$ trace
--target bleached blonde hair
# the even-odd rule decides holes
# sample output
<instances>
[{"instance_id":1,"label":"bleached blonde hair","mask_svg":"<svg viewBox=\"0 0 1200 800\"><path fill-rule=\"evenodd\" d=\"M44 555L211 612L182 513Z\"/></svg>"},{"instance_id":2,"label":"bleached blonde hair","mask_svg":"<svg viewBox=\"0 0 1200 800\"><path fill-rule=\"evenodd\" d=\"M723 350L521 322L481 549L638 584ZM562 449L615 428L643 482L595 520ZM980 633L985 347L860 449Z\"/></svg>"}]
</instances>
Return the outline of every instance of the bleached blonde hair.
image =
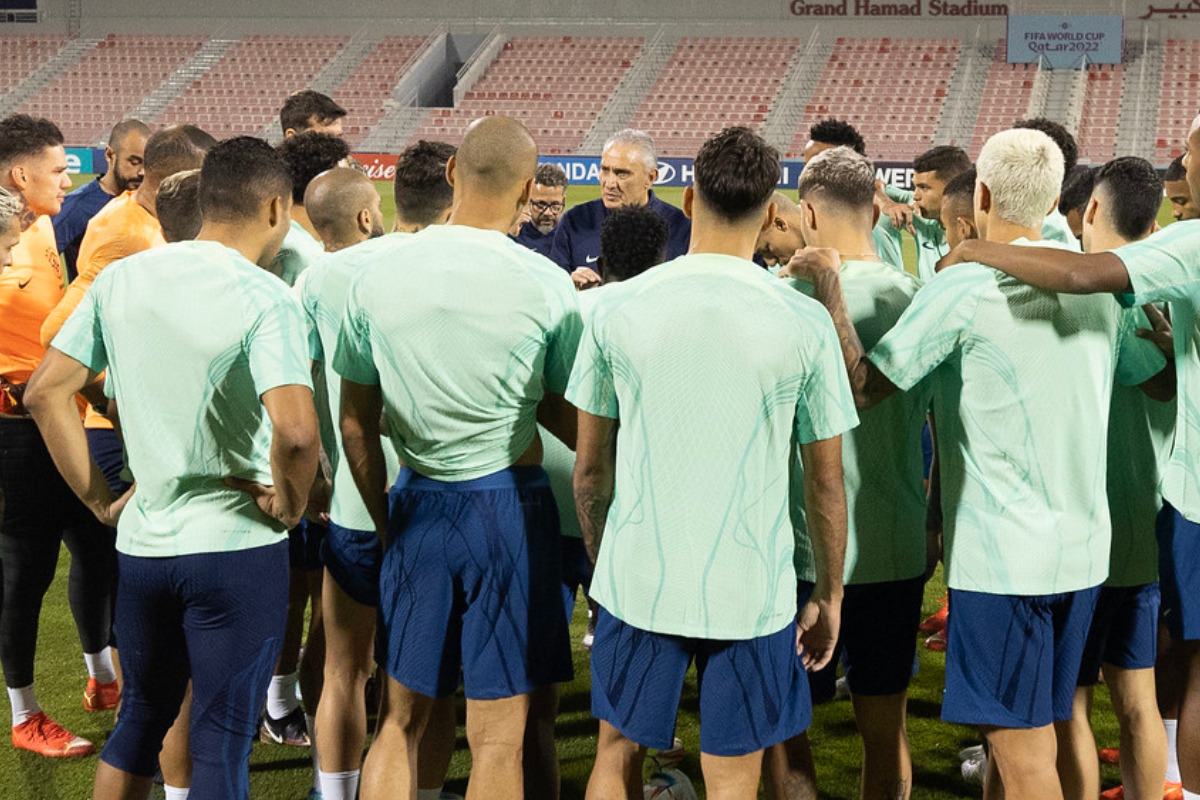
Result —
<instances>
[{"instance_id":1,"label":"bleached blonde hair","mask_svg":"<svg viewBox=\"0 0 1200 800\"><path fill-rule=\"evenodd\" d=\"M0 230L7 229L12 223L13 219L19 217L23 207L21 200L16 196L4 189L0 187Z\"/></svg>"},{"instance_id":2,"label":"bleached blonde hair","mask_svg":"<svg viewBox=\"0 0 1200 800\"><path fill-rule=\"evenodd\" d=\"M993 207L1000 219L1023 228L1040 228L1060 193L1064 174L1064 158L1054 140L1040 131L1029 129L1012 129L995 134L985 144L977 160L978 181L986 185L990 191Z\"/></svg>"}]
</instances>

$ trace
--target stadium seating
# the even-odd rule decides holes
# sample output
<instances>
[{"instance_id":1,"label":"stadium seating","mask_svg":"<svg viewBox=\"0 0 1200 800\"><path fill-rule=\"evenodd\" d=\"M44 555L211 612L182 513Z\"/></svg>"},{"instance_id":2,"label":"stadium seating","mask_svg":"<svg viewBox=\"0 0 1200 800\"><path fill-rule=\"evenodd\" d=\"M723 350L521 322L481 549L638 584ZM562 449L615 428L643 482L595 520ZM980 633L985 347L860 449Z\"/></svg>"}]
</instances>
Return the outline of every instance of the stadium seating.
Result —
<instances>
[{"instance_id":1,"label":"stadium seating","mask_svg":"<svg viewBox=\"0 0 1200 800\"><path fill-rule=\"evenodd\" d=\"M389 36L384 39L334 92L332 97L348 111L344 132L346 140L353 146L360 143L385 114L384 104L390 96L391 89L397 84L406 66L426 40L420 36Z\"/></svg>"},{"instance_id":2,"label":"stadium seating","mask_svg":"<svg viewBox=\"0 0 1200 800\"><path fill-rule=\"evenodd\" d=\"M1155 161L1162 166L1182 154L1185 139L1196 113L1196 99L1200 90L1200 41L1168 40L1166 44L1160 102L1156 132Z\"/></svg>"},{"instance_id":3,"label":"stadium seating","mask_svg":"<svg viewBox=\"0 0 1200 800\"><path fill-rule=\"evenodd\" d=\"M637 37L527 36L510 39L497 58L456 108L432 109L412 139L438 139L457 144L470 121L484 115L503 114L521 120L530 130L542 154L574 154L594 123L600 111L643 48L643 38Z\"/></svg>"},{"instance_id":4,"label":"stadium seating","mask_svg":"<svg viewBox=\"0 0 1200 800\"><path fill-rule=\"evenodd\" d=\"M157 87L204 44L205 36L173 36L109 35L75 64L61 74L21 108L22 112L56 120L70 144L90 145L105 141L112 126L137 106L142 98Z\"/></svg>"},{"instance_id":5,"label":"stadium seating","mask_svg":"<svg viewBox=\"0 0 1200 800\"><path fill-rule=\"evenodd\" d=\"M973 159L977 157L984 144L993 133L1006 128L1026 115L1037 69L1037 64L1007 64L1006 44L1002 39L997 46L980 102L980 111L968 151Z\"/></svg>"},{"instance_id":6,"label":"stadium seating","mask_svg":"<svg viewBox=\"0 0 1200 800\"><path fill-rule=\"evenodd\" d=\"M906 161L931 146L960 50L958 39L934 39L850 38L840 38L812 97L787 155L798 158L807 140L810 126L821 119L832 117L846 120L858 128L867 142L868 154L874 160Z\"/></svg>"},{"instance_id":7,"label":"stadium seating","mask_svg":"<svg viewBox=\"0 0 1200 800\"><path fill-rule=\"evenodd\" d=\"M797 39L758 37L730 37L726 38L687 38L682 40L635 115L632 125L654 135L661 156L693 157L704 140L729 125L744 125L758 130L764 122L799 43Z\"/></svg>"},{"instance_id":8,"label":"stadium seating","mask_svg":"<svg viewBox=\"0 0 1200 800\"><path fill-rule=\"evenodd\" d=\"M1122 65L1087 65L1087 84L1081 124L1077 137L1081 163L1104 164L1116 155L1117 132L1123 89L1124 69Z\"/></svg>"},{"instance_id":9,"label":"stadium seating","mask_svg":"<svg viewBox=\"0 0 1200 800\"><path fill-rule=\"evenodd\" d=\"M65 36L7 35L0 37L0 97L18 85L53 57L70 40Z\"/></svg>"},{"instance_id":10,"label":"stadium seating","mask_svg":"<svg viewBox=\"0 0 1200 800\"><path fill-rule=\"evenodd\" d=\"M315 76L350 40L345 36L272 36L248 36L232 48L225 56L170 105L155 122L160 125L193 122L219 138L239 135L256 135L275 118L287 95L297 89L307 87Z\"/></svg>"}]
</instances>

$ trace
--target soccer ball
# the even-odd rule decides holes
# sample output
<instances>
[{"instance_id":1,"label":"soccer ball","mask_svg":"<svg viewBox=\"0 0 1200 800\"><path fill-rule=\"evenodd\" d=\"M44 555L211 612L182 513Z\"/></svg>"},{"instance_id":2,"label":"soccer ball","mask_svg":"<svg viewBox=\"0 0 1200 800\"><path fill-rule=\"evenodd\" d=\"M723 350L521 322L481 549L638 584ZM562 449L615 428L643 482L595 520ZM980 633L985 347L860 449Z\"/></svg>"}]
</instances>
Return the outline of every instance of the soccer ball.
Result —
<instances>
[{"instance_id":1,"label":"soccer ball","mask_svg":"<svg viewBox=\"0 0 1200 800\"><path fill-rule=\"evenodd\" d=\"M644 788L644 800L698 800L696 792L689 778L681 771L677 769L666 769L653 774Z\"/></svg>"}]
</instances>

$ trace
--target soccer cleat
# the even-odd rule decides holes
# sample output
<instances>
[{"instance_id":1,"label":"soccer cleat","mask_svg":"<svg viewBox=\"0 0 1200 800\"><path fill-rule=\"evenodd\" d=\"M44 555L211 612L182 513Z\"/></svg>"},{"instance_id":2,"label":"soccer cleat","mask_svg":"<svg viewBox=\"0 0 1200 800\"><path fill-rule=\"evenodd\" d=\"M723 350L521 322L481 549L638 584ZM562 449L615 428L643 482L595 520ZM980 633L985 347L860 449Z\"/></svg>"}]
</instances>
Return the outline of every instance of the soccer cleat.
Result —
<instances>
[{"instance_id":1,"label":"soccer cleat","mask_svg":"<svg viewBox=\"0 0 1200 800\"><path fill-rule=\"evenodd\" d=\"M1115 765L1119 764L1119 749L1115 748L1101 748L1098 752L1098 758L1101 764Z\"/></svg>"},{"instance_id":2,"label":"soccer cleat","mask_svg":"<svg viewBox=\"0 0 1200 800\"><path fill-rule=\"evenodd\" d=\"M987 760L986 756L981 754L979 757L970 759L964 762L961 766L961 774L964 781L970 784L978 786L983 786L987 773Z\"/></svg>"},{"instance_id":3,"label":"soccer cleat","mask_svg":"<svg viewBox=\"0 0 1200 800\"><path fill-rule=\"evenodd\" d=\"M307 747L311 744L303 709L298 706L291 712L281 719L272 718L269 714L264 713L260 727L260 741L294 746Z\"/></svg>"},{"instance_id":4,"label":"soccer cleat","mask_svg":"<svg viewBox=\"0 0 1200 800\"><path fill-rule=\"evenodd\" d=\"M845 677L841 677L836 680L835 685L834 700L842 700L851 698L851 694Z\"/></svg>"},{"instance_id":5,"label":"soccer cleat","mask_svg":"<svg viewBox=\"0 0 1200 800\"><path fill-rule=\"evenodd\" d=\"M1166 782L1164 785L1164 792L1163 796L1164 800L1183 800L1184 795L1181 783Z\"/></svg>"},{"instance_id":6,"label":"soccer cleat","mask_svg":"<svg viewBox=\"0 0 1200 800\"><path fill-rule=\"evenodd\" d=\"M982 745L976 745L959 751L958 755L958 759L962 762L968 761L974 759L984 757L984 749Z\"/></svg>"},{"instance_id":7,"label":"soccer cleat","mask_svg":"<svg viewBox=\"0 0 1200 800\"><path fill-rule=\"evenodd\" d=\"M40 711L21 724L12 728L12 743L15 748L27 750L48 757L74 757L91 755L94 751L93 743L81 737L72 734L48 718L45 713Z\"/></svg>"},{"instance_id":8,"label":"soccer cleat","mask_svg":"<svg viewBox=\"0 0 1200 800\"><path fill-rule=\"evenodd\" d=\"M323 793L315 788L311 788L306 800L323 800Z\"/></svg>"},{"instance_id":9,"label":"soccer cleat","mask_svg":"<svg viewBox=\"0 0 1200 800\"><path fill-rule=\"evenodd\" d=\"M925 644L925 648L938 652L946 652L948 643L945 629L935 633L926 639Z\"/></svg>"},{"instance_id":10,"label":"soccer cleat","mask_svg":"<svg viewBox=\"0 0 1200 800\"><path fill-rule=\"evenodd\" d=\"M671 748L664 750L650 749L647 754L655 766L655 772L672 769L679 766L682 762L686 753L686 750L682 741L676 737Z\"/></svg>"},{"instance_id":11,"label":"soccer cleat","mask_svg":"<svg viewBox=\"0 0 1200 800\"><path fill-rule=\"evenodd\" d=\"M943 598L942 602L938 610L923 620L918 628L920 632L926 634L931 634L943 630L946 626L946 622L948 615L948 598Z\"/></svg>"},{"instance_id":12,"label":"soccer cleat","mask_svg":"<svg viewBox=\"0 0 1200 800\"><path fill-rule=\"evenodd\" d=\"M86 711L93 712L116 709L121 699L121 691L117 681L104 684L100 684L93 678L89 678L83 697L83 704Z\"/></svg>"},{"instance_id":13,"label":"soccer cleat","mask_svg":"<svg viewBox=\"0 0 1200 800\"><path fill-rule=\"evenodd\" d=\"M1101 792L1100 796L1101 800L1124 800L1124 796L1123 785Z\"/></svg>"}]
</instances>

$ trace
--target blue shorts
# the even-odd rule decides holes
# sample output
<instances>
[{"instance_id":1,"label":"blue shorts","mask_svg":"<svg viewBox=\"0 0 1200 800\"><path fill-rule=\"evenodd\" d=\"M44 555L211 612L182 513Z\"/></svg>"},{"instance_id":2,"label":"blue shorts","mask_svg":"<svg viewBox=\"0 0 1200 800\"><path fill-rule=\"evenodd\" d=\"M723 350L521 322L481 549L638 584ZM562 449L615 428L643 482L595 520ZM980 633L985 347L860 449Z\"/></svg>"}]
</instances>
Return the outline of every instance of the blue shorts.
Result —
<instances>
[{"instance_id":1,"label":"blue shorts","mask_svg":"<svg viewBox=\"0 0 1200 800\"><path fill-rule=\"evenodd\" d=\"M327 531L326 527L304 519L295 527L288 532L288 541L289 563L292 569L314 571L322 569L323 565L321 559L322 543Z\"/></svg>"},{"instance_id":2,"label":"blue shorts","mask_svg":"<svg viewBox=\"0 0 1200 800\"><path fill-rule=\"evenodd\" d=\"M379 607L379 581L382 546L376 531L364 531L343 527L331 521L321 543L320 558L329 574L346 595L361 606Z\"/></svg>"},{"instance_id":3,"label":"blue shorts","mask_svg":"<svg viewBox=\"0 0 1200 800\"><path fill-rule=\"evenodd\" d=\"M285 543L231 552L219 552L164 558L142 558L120 553L115 626L121 638L121 663L124 679L121 712L100 756L109 766L147 778L156 773L162 741L177 716L189 679L194 683L190 736L194 765L189 796L198 800L246 800L249 796L249 757L270 678L280 652L287 613L288 573Z\"/></svg>"},{"instance_id":4,"label":"blue shorts","mask_svg":"<svg viewBox=\"0 0 1200 800\"><path fill-rule=\"evenodd\" d=\"M123 494L131 484L121 478L124 467L124 455L122 442L116 431L110 428L85 429L91 457L99 467L109 488L115 493Z\"/></svg>"},{"instance_id":5,"label":"blue shorts","mask_svg":"<svg viewBox=\"0 0 1200 800\"><path fill-rule=\"evenodd\" d=\"M579 538L565 536L561 538L562 552L562 572L561 576L563 592L564 608L568 622L573 617L576 597L579 589L583 589L585 596L589 591L593 571L593 567L583 540Z\"/></svg>"},{"instance_id":6,"label":"blue shorts","mask_svg":"<svg viewBox=\"0 0 1200 800\"><path fill-rule=\"evenodd\" d=\"M753 753L793 737L807 729L813 714L805 670L796 651L796 626L791 623L776 633L744 641L707 640L652 633L626 624L601 608L596 620L595 638L591 654L593 716L612 724L622 735L643 746L669 749L673 742L677 715L685 675L693 659L696 663L701 715L701 752L718 756L739 756Z\"/></svg>"},{"instance_id":7,"label":"blue shorts","mask_svg":"<svg viewBox=\"0 0 1200 800\"><path fill-rule=\"evenodd\" d=\"M556 506L545 471L540 467L513 467L481 478L453 483L429 479L404 467L391 491L388 542L383 557L380 581L380 656L389 675L405 687L432 698L454 693L461 672L468 699L496 699L514 696L573 678L568 626L562 605L560 532Z\"/></svg>"},{"instance_id":8,"label":"blue shorts","mask_svg":"<svg viewBox=\"0 0 1200 800\"><path fill-rule=\"evenodd\" d=\"M909 580L845 586L842 608L840 642L842 649L842 660L848 687L853 694L864 696L886 696L906 692L912 676L925 582L922 575Z\"/></svg>"},{"instance_id":9,"label":"blue shorts","mask_svg":"<svg viewBox=\"0 0 1200 800\"><path fill-rule=\"evenodd\" d=\"M942 719L948 722L1016 729L1040 727L1071 718L1074 695L1084 647L1100 587L1075 592L1038 596L997 595L949 589L948 641Z\"/></svg>"},{"instance_id":10,"label":"blue shorts","mask_svg":"<svg viewBox=\"0 0 1200 800\"><path fill-rule=\"evenodd\" d=\"M1127 587L1102 587L1086 642L1077 686L1088 687L1096 685L1101 664L1108 664L1124 669L1149 669L1155 666L1157 654L1158 617L1160 602L1160 594L1158 583Z\"/></svg>"},{"instance_id":11,"label":"blue shorts","mask_svg":"<svg viewBox=\"0 0 1200 800\"><path fill-rule=\"evenodd\" d=\"M1200 525L1182 516L1172 505L1165 500L1156 521L1156 531L1159 547L1159 565L1162 613L1162 619L1172 637L1178 641L1200 640Z\"/></svg>"}]
</instances>

